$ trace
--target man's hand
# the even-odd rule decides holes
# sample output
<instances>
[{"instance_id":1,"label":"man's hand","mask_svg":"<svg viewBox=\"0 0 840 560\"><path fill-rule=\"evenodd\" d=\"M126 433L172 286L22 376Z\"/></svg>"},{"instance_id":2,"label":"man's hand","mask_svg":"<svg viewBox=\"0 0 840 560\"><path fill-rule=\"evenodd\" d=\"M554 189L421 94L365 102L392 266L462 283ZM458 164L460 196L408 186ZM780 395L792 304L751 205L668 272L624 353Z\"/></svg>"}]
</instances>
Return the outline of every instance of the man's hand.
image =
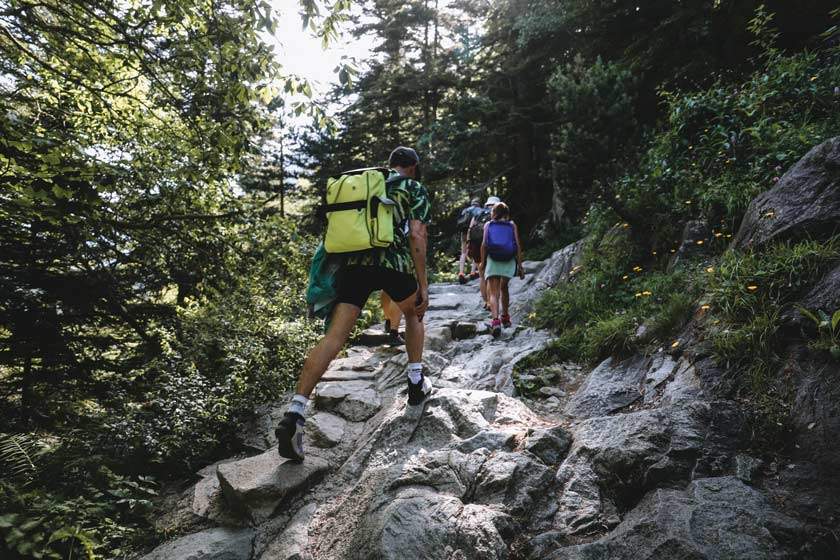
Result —
<instances>
[{"instance_id":1,"label":"man's hand","mask_svg":"<svg viewBox=\"0 0 840 560\"><path fill-rule=\"evenodd\" d=\"M422 321L429 304L428 287L426 286L422 286L418 288L415 303L415 308L416 314L419 320Z\"/></svg>"}]
</instances>

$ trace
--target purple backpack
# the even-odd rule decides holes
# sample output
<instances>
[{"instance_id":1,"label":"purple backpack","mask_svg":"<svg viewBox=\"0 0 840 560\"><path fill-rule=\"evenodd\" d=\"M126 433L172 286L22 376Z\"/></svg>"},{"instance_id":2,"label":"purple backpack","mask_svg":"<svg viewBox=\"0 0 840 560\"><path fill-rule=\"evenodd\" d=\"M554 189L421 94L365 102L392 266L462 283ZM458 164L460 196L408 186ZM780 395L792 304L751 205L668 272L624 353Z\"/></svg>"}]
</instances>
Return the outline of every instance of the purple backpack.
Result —
<instances>
[{"instance_id":1,"label":"purple backpack","mask_svg":"<svg viewBox=\"0 0 840 560\"><path fill-rule=\"evenodd\" d=\"M513 223L509 221L492 221L488 223L485 242L489 256L498 261L506 261L515 257L517 251L517 247Z\"/></svg>"}]
</instances>

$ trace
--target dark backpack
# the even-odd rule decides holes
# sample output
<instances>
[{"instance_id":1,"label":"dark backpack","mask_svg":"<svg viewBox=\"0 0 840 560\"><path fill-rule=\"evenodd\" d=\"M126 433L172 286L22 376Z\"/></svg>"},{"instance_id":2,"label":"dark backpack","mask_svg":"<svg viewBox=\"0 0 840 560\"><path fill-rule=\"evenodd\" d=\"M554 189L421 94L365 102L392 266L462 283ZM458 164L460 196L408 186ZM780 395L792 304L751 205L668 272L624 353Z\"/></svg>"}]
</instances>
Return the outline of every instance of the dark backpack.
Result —
<instances>
[{"instance_id":1,"label":"dark backpack","mask_svg":"<svg viewBox=\"0 0 840 560\"><path fill-rule=\"evenodd\" d=\"M462 210L457 221L457 228L459 232L466 232L469 228L469 226L474 215L473 208L475 207L471 206Z\"/></svg>"},{"instance_id":2,"label":"dark backpack","mask_svg":"<svg viewBox=\"0 0 840 560\"><path fill-rule=\"evenodd\" d=\"M480 243L484 240L484 226L490 219L491 214L489 209L482 209L481 213L475 216L475 223L469 230L469 241Z\"/></svg>"},{"instance_id":3,"label":"dark backpack","mask_svg":"<svg viewBox=\"0 0 840 560\"><path fill-rule=\"evenodd\" d=\"M488 226L487 231L487 235L485 243L488 255L498 261L508 261L516 256L517 246L513 222L507 221L491 221Z\"/></svg>"}]
</instances>

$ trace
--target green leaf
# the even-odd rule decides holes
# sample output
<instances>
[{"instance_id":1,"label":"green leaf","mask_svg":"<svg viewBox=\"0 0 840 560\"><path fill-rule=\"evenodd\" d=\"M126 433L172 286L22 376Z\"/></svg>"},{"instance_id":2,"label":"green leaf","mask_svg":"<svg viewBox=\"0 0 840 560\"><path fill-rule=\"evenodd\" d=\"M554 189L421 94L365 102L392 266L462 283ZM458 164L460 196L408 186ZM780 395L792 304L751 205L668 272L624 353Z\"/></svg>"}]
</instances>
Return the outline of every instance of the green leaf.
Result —
<instances>
[{"instance_id":1,"label":"green leaf","mask_svg":"<svg viewBox=\"0 0 840 560\"><path fill-rule=\"evenodd\" d=\"M839 323L840 325L840 309L839 309L834 312L831 321L832 330L836 330L838 326Z\"/></svg>"},{"instance_id":2,"label":"green leaf","mask_svg":"<svg viewBox=\"0 0 840 560\"><path fill-rule=\"evenodd\" d=\"M820 325L820 319L812 312L802 307L796 307L802 315L812 320L816 325Z\"/></svg>"}]
</instances>

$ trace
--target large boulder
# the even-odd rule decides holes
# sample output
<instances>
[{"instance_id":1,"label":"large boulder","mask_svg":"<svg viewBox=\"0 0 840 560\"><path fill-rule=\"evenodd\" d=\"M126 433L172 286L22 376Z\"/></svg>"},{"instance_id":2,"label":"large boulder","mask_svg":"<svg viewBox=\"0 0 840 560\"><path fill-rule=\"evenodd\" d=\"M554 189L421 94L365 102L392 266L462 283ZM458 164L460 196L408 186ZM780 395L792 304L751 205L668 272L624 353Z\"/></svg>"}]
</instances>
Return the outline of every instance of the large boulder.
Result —
<instances>
[{"instance_id":1,"label":"large boulder","mask_svg":"<svg viewBox=\"0 0 840 560\"><path fill-rule=\"evenodd\" d=\"M814 285L808 291L800 300L798 306L812 311L822 310L829 314L840 308L840 263L828 272ZM791 307L782 312L782 320L813 329L814 325L811 320L803 316L796 307Z\"/></svg>"},{"instance_id":2,"label":"large boulder","mask_svg":"<svg viewBox=\"0 0 840 560\"><path fill-rule=\"evenodd\" d=\"M213 528L193 534L187 535L173 541L165 543L155 549L150 553L142 557L141 560L250 560L252 553L255 533L254 529L241 529Z\"/></svg>"},{"instance_id":3,"label":"large boulder","mask_svg":"<svg viewBox=\"0 0 840 560\"><path fill-rule=\"evenodd\" d=\"M384 560L414 558L449 560L455 558L462 560L481 560L492 558L500 560L508 558L507 546L498 529L509 524L508 516L502 512L472 504L466 505L456 498L438 494L422 489L409 488L401 492L383 508L374 525L376 529L372 540L375 545L373 556Z\"/></svg>"},{"instance_id":4,"label":"large boulder","mask_svg":"<svg viewBox=\"0 0 840 560\"><path fill-rule=\"evenodd\" d=\"M733 246L737 248L759 247L774 240L812 238L824 239L840 230L840 137L835 137L813 148L786 173L774 187L758 196L750 203L739 230L733 241Z\"/></svg>"},{"instance_id":5,"label":"large boulder","mask_svg":"<svg viewBox=\"0 0 840 560\"><path fill-rule=\"evenodd\" d=\"M796 371L795 393L793 406L791 407L797 458L809 460L822 467L825 471L834 473L840 471L840 450L837 445L837 439L840 434L840 385L837 381L840 368L836 362L823 360L802 348L792 356L787 371Z\"/></svg>"},{"instance_id":6,"label":"large boulder","mask_svg":"<svg viewBox=\"0 0 840 560\"><path fill-rule=\"evenodd\" d=\"M697 479L685 489L661 489L651 492L632 510L612 533L592 543L562 548L551 553L541 550L538 557L553 560L652 560L670 558L698 560L762 560L774 558L798 558L798 542L806 537L803 527L793 519L778 512L763 495L734 477Z\"/></svg>"},{"instance_id":7,"label":"large boulder","mask_svg":"<svg viewBox=\"0 0 840 560\"><path fill-rule=\"evenodd\" d=\"M553 481L553 473L548 467L524 454L513 452L496 452L485 461L477 475L473 501L480 504L495 505L515 516L521 516L531 511L532 507L551 485Z\"/></svg>"},{"instance_id":8,"label":"large boulder","mask_svg":"<svg viewBox=\"0 0 840 560\"><path fill-rule=\"evenodd\" d=\"M663 484L671 484L689 480L694 476L723 474L732 467L732 454L737 438L725 430L736 430L741 420L720 403L695 403L589 419L579 423L573 430L574 439L571 450L557 472L557 479L560 484L559 507L555 525L566 534L586 533L615 523L615 512L633 505L645 491Z\"/></svg>"},{"instance_id":9,"label":"large boulder","mask_svg":"<svg viewBox=\"0 0 840 560\"><path fill-rule=\"evenodd\" d=\"M557 251L547 260L545 265L537 273L527 276L524 282L517 287L517 292L511 304L511 314L515 321L519 321L530 313L536 300L542 292L568 280L575 266L580 264L585 240L582 239Z\"/></svg>"}]
</instances>

